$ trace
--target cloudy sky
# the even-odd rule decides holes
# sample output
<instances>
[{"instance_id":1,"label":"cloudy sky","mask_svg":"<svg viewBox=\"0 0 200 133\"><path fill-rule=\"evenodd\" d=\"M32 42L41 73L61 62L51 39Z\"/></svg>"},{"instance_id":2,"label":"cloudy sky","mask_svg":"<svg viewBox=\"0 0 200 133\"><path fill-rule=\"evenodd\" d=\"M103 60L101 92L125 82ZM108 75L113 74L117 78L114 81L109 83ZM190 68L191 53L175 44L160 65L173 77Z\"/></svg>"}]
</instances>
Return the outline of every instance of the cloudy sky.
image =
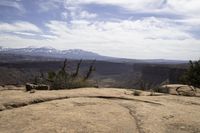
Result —
<instances>
[{"instance_id":1,"label":"cloudy sky","mask_svg":"<svg viewBox=\"0 0 200 133\"><path fill-rule=\"evenodd\" d=\"M180 59L184 60L191 59L200 59L200 0L0 0L0 46L16 48L27 47L53 47L59 49L81 49L96 52L103 55L139 59Z\"/></svg>"}]
</instances>

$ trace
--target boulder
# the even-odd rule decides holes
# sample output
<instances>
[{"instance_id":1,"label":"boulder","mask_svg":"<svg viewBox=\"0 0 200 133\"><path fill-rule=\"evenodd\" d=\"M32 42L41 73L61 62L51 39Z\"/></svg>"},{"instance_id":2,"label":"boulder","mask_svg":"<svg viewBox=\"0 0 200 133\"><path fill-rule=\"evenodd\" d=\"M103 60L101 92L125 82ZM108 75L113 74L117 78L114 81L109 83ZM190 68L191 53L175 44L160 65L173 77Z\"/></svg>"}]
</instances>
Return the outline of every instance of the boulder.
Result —
<instances>
[{"instance_id":1,"label":"boulder","mask_svg":"<svg viewBox=\"0 0 200 133\"><path fill-rule=\"evenodd\" d=\"M196 89L192 86L180 84L170 84L166 85L162 85L159 89L159 92L173 94L177 95L190 96L195 96L196 94Z\"/></svg>"},{"instance_id":2,"label":"boulder","mask_svg":"<svg viewBox=\"0 0 200 133\"><path fill-rule=\"evenodd\" d=\"M0 90L4 90L4 87L2 86L0 86Z\"/></svg>"},{"instance_id":3,"label":"boulder","mask_svg":"<svg viewBox=\"0 0 200 133\"><path fill-rule=\"evenodd\" d=\"M35 88L35 85L33 84L27 83L26 86L26 91L30 91Z\"/></svg>"},{"instance_id":4,"label":"boulder","mask_svg":"<svg viewBox=\"0 0 200 133\"><path fill-rule=\"evenodd\" d=\"M26 86L26 91L37 90L49 90L49 86L47 85L41 84L37 85L29 83L27 83Z\"/></svg>"}]
</instances>

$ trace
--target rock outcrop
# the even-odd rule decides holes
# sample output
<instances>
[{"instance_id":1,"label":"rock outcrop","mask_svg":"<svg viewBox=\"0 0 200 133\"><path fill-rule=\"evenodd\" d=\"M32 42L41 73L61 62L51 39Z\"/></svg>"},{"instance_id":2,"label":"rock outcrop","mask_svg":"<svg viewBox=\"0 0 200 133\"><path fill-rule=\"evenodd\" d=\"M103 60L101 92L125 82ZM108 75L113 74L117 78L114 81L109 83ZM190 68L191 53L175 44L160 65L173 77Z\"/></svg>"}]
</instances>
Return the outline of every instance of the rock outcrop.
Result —
<instances>
[{"instance_id":1,"label":"rock outcrop","mask_svg":"<svg viewBox=\"0 0 200 133\"><path fill-rule=\"evenodd\" d=\"M41 84L37 85L29 83L27 83L26 86L26 91L37 90L49 90L50 87L47 85Z\"/></svg>"},{"instance_id":2,"label":"rock outcrop","mask_svg":"<svg viewBox=\"0 0 200 133\"><path fill-rule=\"evenodd\" d=\"M187 85L179 84L169 84L167 85L163 85L160 87L158 91L164 93L174 94L177 95L190 96L194 96L196 95L196 91L197 91L195 87Z\"/></svg>"}]
</instances>

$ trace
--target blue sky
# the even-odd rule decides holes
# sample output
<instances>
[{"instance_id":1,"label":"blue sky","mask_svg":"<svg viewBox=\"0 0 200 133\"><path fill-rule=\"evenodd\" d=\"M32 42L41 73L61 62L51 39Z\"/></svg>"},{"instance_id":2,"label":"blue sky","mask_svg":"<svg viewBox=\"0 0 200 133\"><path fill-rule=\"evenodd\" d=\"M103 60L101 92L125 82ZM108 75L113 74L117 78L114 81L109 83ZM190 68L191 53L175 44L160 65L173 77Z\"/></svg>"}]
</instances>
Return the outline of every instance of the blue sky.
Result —
<instances>
[{"instance_id":1,"label":"blue sky","mask_svg":"<svg viewBox=\"0 0 200 133\"><path fill-rule=\"evenodd\" d=\"M81 49L96 52L103 55L128 58L141 59L177 59L186 60L190 59L195 60L200 58L200 0L0 0L0 46L16 48L27 47L44 47L44 46L57 48L58 49Z\"/></svg>"}]
</instances>

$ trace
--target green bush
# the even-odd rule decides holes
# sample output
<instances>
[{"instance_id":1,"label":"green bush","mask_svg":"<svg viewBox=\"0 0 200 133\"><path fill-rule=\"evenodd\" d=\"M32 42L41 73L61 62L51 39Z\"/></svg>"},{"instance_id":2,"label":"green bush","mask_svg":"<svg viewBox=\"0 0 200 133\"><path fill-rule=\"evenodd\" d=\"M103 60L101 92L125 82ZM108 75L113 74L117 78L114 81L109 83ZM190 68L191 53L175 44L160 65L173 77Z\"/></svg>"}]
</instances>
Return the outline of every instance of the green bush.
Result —
<instances>
[{"instance_id":1,"label":"green bush","mask_svg":"<svg viewBox=\"0 0 200 133\"><path fill-rule=\"evenodd\" d=\"M194 86L195 87L200 87L200 60L196 61L190 61L189 64L190 65L187 71L181 78L182 83Z\"/></svg>"},{"instance_id":2,"label":"green bush","mask_svg":"<svg viewBox=\"0 0 200 133\"><path fill-rule=\"evenodd\" d=\"M79 74L80 68L80 66L82 62L82 60L79 61L76 67L76 71L73 73L69 71L66 70L67 62L67 60L65 60L62 67L61 67L59 71L55 72L48 72L47 80L49 83L51 89L70 89L74 88L87 87L92 86L88 81L88 79L91 75L93 71L95 71L94 65L95 61L93 61L91 65L90 65L88 70L85 76Z\"/></svg>"},{"instance_id":3,"label":"green bush","mask_svg":"<svg viewBox=\"0 0 200 133\"><path fill-rule=\"evenodd\" d=\"M133 92L134 97L135 96L140 96L141 95L141 91L135 90Z\"/></svg>"}]
</instances>

